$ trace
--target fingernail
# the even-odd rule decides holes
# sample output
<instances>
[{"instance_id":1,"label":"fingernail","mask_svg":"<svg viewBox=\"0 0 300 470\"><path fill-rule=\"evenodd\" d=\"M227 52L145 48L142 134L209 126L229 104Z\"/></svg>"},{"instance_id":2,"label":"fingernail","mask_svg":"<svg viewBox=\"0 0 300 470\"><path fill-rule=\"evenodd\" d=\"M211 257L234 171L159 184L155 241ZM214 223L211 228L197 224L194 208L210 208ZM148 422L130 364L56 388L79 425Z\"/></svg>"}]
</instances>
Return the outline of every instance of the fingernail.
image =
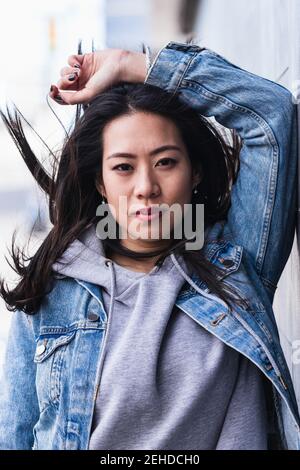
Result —
<instances>
[{"instance_id":1,"label":"fingernail","mask_svg":"<svg viewBox=\"0 0 300 470\"><path fill-rule=\"evenodd\" d=\"M76 77L76 74L72 74L68 76L68 80L70 81L74 81Z\"/></svg>"},{"instance_id":2,"label":"fingernail","mask_svg":"<svg viewBox=\"0 0 300 470\"><path fill-rule=\"evenodd\" d=\"M74 67L76 68L80 68L80 65L79 64L75 64Z\"/></svg>"},{"instance_id":3,"label":"fingernail","mask_svg":"<svg viewBox=\"0 0 300 470\"><path fill-rule=\"evenodd\" d=\"M57 95L54 99L60 102L63 102L63 100L60 95Z\"/></svg>"},{"instance_id":4,"label":"fingernail","mask_svg":"<svg viewBox=\"0 0 300 470\"><path fill-rule=\"evenodd\" d=\"M51 84L50 91L51 93L54 89L54 88Z\"/></svg>"}]
</instances>

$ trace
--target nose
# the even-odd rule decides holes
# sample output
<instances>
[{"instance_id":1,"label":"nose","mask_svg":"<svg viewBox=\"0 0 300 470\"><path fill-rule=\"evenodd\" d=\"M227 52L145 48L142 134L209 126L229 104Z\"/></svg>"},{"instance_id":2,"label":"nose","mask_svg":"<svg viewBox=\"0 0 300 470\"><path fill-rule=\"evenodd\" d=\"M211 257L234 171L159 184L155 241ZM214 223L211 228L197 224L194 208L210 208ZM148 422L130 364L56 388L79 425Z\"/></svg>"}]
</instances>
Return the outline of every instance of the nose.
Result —
<instances>
[{"instance_id":1,"label":"nose","mask_svg":"<svg viewBox=\"0 0 300 470\"><path fill-rule=\"evenodd\" d=\"M138 199L145 199L145 200L156 197L160 194L160 187L154 175L148 170L144 170L138 174L136 180L134 190L134 196Z\"/></svg>"}]
</instances>

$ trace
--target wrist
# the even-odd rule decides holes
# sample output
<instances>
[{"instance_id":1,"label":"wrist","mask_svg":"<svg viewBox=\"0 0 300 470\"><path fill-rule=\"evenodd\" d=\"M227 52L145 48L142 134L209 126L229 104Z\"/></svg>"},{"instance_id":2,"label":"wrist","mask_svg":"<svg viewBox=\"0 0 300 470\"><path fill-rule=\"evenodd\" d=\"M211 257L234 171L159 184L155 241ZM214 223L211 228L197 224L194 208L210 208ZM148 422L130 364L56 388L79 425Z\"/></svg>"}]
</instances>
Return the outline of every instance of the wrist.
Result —
<instances>
[{"instance_id":1,"label":"wrist","mask_svg":"<svg viewBox=\"0 0 300 470\"><path fill-rule=\"evenodd\" d=\"M121 81L127 82L138 83L143 83L146 77L147 72L146 55L145 53L132 51L124 50L121 57L120 66L120 71Z\"/></svg>"}]
</instances>

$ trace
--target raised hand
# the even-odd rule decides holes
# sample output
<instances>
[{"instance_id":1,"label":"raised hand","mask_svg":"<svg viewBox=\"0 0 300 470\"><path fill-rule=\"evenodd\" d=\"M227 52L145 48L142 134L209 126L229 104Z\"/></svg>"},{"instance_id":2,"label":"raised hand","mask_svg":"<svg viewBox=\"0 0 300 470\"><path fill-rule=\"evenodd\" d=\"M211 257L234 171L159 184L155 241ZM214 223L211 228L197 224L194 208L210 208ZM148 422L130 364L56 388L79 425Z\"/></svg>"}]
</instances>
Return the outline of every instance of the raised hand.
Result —
<instances>
[{"instance_id":1,"label":"raised hand","mask_svg":"<svg viewBox=\"0 0 300 470\"><path fill-rule=\"evenodd\" d=\"M60 104L72 104L87 103L97 95L116 83L124 81L131 82L143 82L146 76L146 62L144 53L109 48L82 55L72 55L68 57L68 66L61 69L60 73L61 77L56 85L51 85L50 97Z\"/></svg>"}]
</instances>

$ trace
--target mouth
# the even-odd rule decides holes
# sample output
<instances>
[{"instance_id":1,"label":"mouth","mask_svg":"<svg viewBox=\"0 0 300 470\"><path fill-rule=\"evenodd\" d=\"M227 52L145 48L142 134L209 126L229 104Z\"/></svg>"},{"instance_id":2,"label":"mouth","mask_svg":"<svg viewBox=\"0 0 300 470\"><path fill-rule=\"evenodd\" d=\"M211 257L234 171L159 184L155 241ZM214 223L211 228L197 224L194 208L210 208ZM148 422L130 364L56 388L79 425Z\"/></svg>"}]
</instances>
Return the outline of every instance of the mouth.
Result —
<instances>
[{"instance_id":1,"label":"mouth","mask_svg":"<svg viewBox=\"0 0 300 470\"><path fill-rule=\"evenodd\" d=\"M149 207L147 208L141 208L141 209L136 211L135 214L135 216L142 220L151 220L160 216L161 216L162 211L158 208L160 207Z\"/></svg>"},{"instance_id":2,"label":"mouth","mask_svg":"<svg viewBox=\"0 0 300 470\"><path fill-rule=\"evenodd\" d=\"M155 207L151 207L147 208L143 208L139 210L136 211L136 215L151 215L156 213L159 212L159 208Z\"/></svg>"}]
</instances>

